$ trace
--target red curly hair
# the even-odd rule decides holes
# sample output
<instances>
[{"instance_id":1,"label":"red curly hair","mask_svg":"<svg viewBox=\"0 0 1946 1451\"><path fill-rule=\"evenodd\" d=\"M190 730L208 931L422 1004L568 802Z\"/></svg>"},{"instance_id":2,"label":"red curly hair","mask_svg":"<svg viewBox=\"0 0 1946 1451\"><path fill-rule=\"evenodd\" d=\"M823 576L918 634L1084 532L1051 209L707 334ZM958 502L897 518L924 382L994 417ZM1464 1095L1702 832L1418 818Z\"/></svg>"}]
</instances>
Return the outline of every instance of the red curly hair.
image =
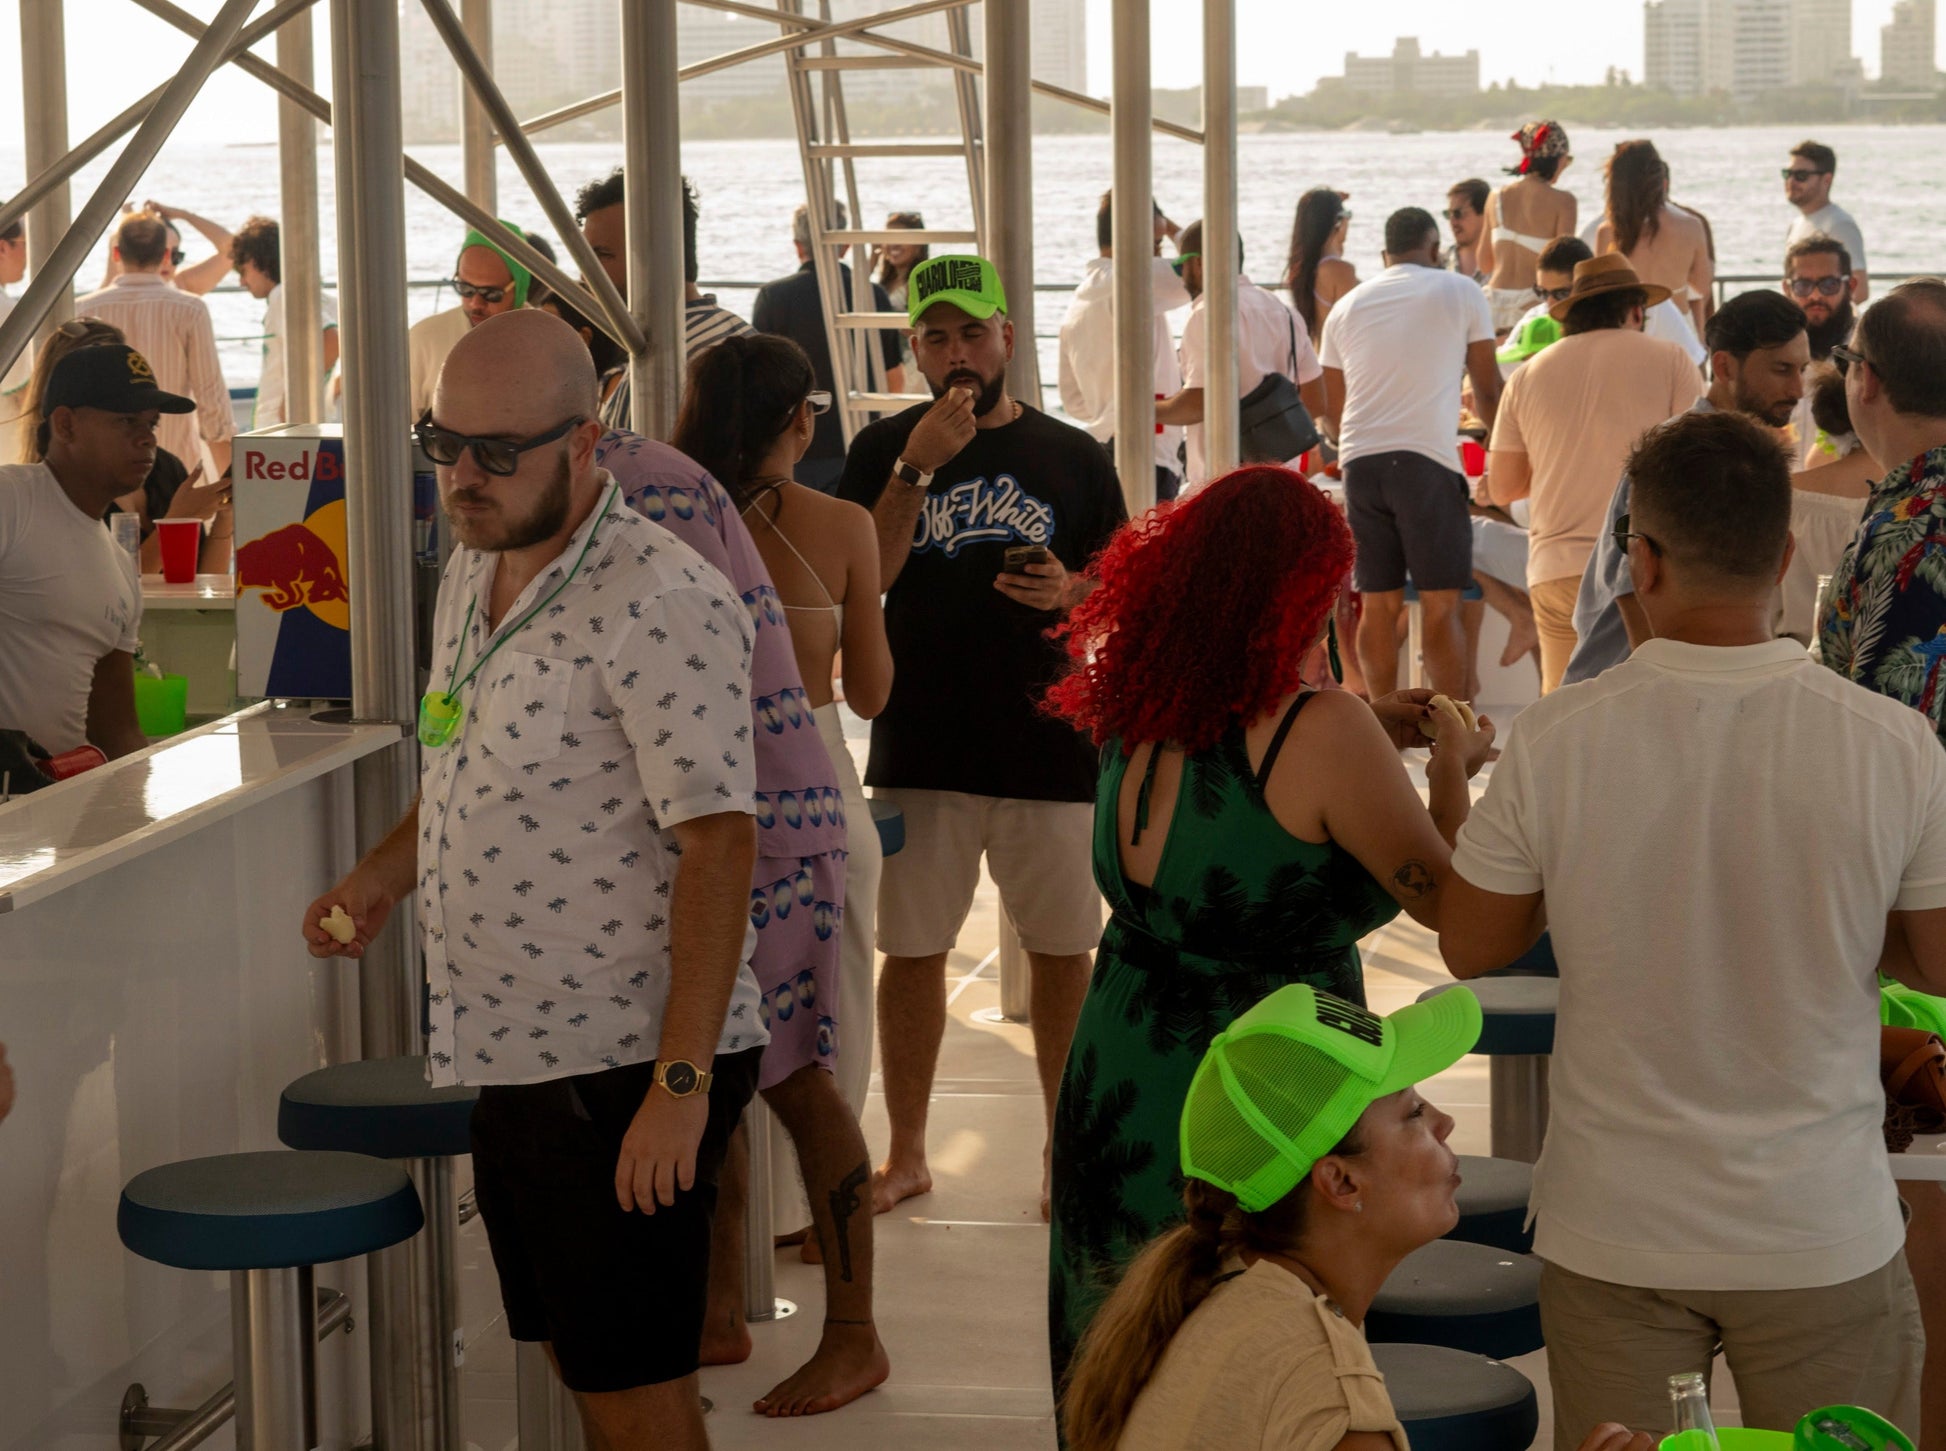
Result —
<instances>
[{"instance_id":1,"label":"red curly hair","mask_svg":"<svg viewBox=\"0 0 1946 1451\"><path fill-rule=\"evenodd\" d=\"M1282 467L1253 464L1227 474L1187 500L1158 508L1124 526L1105 547L1093 571L1101 582L1054 633L1063 638L1072 664L1044 696L1043 708L1089 734L1098 746L1117 738L1128 748L1144 742L1172 742L1190 753L1211 748L1235 725L1253 722L1299 688L1301 668L1349 574L1353 557L1352 535L1340 511L1308 480Z\"/></svg>"}]
</instances>

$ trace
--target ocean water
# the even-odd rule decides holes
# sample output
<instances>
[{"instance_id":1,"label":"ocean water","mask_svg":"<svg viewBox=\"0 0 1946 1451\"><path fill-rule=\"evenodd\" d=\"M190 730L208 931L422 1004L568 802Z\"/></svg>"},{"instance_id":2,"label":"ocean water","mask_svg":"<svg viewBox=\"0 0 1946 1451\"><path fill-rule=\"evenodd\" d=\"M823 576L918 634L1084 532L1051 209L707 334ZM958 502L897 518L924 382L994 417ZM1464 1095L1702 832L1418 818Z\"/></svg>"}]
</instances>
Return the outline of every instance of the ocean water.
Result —
<instances>
[{"instance_id":1,"label":"ocean water","mask_svg":"<svg viewBox=\"0 0 1946 1451\"><path fill-rule=\"evenodd\" d=\"M1518 149L1497 130L1396 136L1358 133L1255 135L1239 138L1239 216L1248 273L1266 285L1280 276L1295 200L1310 185L1329 184L1349 192L1354 219L1346 254L1367 276L1378 267L1384 217L1404 204L1438 211L1452 182L1477 175L1497 185ZM723 304L748 315L752 285L794 270L789 214L804 195L802 167L793 141L692 141L683 148L684 170L702 191L699 260L705 281L741 283L717 289ZM1946 127L1822 126L1815 133L1840 154L1834 198L1854 214L1864 232L1874 273L1946 270ZM1706 214L1716 234L1720 272L1779 276L1784 236L1795 214L1783 198L1779 171L1801 133L1793 128L1678 129L1652 134L1672 169L1674 199ZM1034 143L1036 282L1069 286L1093 253L1097 198L1112 180L1112 147L1107 136L1047 136ZM251 213L277 214L277 151L269 146L171 147L134 192L236 225ZM889 210L920 209L931 227L968 228L972 223L963 165L954 159L899 159L857 163L863 222L875 226ZM414 280L448 276L464 225L410 186L405 188L408 267ZM1156 198L1171 217L1186 223L1201 214L1202 152L1190 143L1158 136L1153 161ZM228 377L238 387L256 379L261 306L243 293L210 298ZM620 163L620 144L543 144L540 159L572 205L572 190ZM1601 161L1626 132L1573 131L1577 159L1561 181L1580 198L1584 222L1601 204ZM552 239L553 232L510 157L499 164L500 214ZM324 275L336 277L332 163L328 144L320 153ZM461 165L457 146L411 147L414 157L457 184ZM1051 334L1065 306L1058 294L1042 292L1037 300L1037 330ZM413 290L409 321L454 302L450 292ZM11 191L24 179L21 155L0 149L0 185ZM107 168L105 158L84 169L74 184L77 207ZM105 242L76 281L82 291L97 285L106 255ZM1043 375L1053 380L1053 340L1042 339ZM192 261L208 252L193 233L185 242Z\"/></svg>"}]
</instances>

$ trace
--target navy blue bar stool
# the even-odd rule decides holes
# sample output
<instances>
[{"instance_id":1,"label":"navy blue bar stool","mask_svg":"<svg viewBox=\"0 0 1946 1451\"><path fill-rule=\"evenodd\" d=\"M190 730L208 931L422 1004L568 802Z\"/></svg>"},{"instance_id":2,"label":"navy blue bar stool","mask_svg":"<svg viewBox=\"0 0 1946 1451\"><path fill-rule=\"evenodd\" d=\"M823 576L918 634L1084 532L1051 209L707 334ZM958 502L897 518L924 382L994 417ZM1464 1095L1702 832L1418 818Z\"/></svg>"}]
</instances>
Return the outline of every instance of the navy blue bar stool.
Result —
<instances>
[{"instance_id":1,"label":"navy blue bar stool","mask_svg":"<svg viewBox=\"0 0 1946 1451\"><path fill-rule=\"evenodd\" d=\"M1460 1214L1459 1224L1444 1237L1525 1254L1532 1250L1532 1234L1524 1225L1533 1184L1533 1165L1519 1161L1464 1155L1458 1157L1462 1182L1456 1197Z\"/></svg>"},{"instance_id":2,"label":"navy blue bar stool","mask_svg":"<svg viewBox=\"0 0 1946 1451\"><path fill-rule=\"evenodd\" d=\"M402 1167L355 1153L267 1151L213 1156L163 1165L136 1175L125 1187L118 1210L118 1230L125 1247L146 1259L182 1269L228 1271L231 1280L233 1368L238 1451L309 1451L318 1444L314 1266L377 1252L412 1237L424 1223L420 1200Z\"/></svg>"},{"instance_id":3,"label":"navy blue bar stool","mask_svg":"<svg viewBox=\"0 0 1946 1451\"><path fill-rule=\"evenodd\" d=\"M898 853L905 846L906 834L902 811L891 803L873 800L870 804L872 818L878 832L883 855L890 856Z\"/></svg>"},{"instance_id":4,"label":"navy blue bar stool","mask_svg":"<svg viewBox=\"0 0 1946 1451\"><path fill-rule=\"evenodd\" d=\"M1366 1317L1367 1340L1441 1346L1499 1359L1532 1352L1543 1345L1538 1304L1540 1262L1533 1257L1452 1239L1438 1239L1408 1256L1385 1282Z\"/></svg>"},{"instance_id":5,"label":"navy blue bar stool","mask_svg":"<svg viewBox=\"0 0 1946 1451\"><path fill-rule=\"evenodd\" d=\"M1383 1343L1370 1347L1413 1451L1518 1451L1532 1445L1539 1426L1538 1399L1534 1386L1520 1372L1489 1358L1441 1346Z\"/></svg>"},{"instance_id":6,"label":"navy blue bar stool","mask_svg":"<svg viewBox=\"0 0 1946 1451\"><path fill-rule=\"evenodd\" d=\"M1489 1056L1491 1149L1493 1157L1533 1163L1539 1157L1548 1118L1548 1055L1552 1053L1560 982L1556 976L1486 976L1467 983L1480 1001L1484 1026L1473 1053ZM1418 995L1421 1002L1459 984L1445 984Z\"/></svg>"},{"instance_id":7,"label":"navy blue bar stool","mask_svg":"<svg viewBox=\"0 0 1946 1451\"><path fill-rule=\"evenodd\" d=\"M426 1235L397 1253L412 1257L412 1273L395 1277L398 1284L418 1283L432 1311L430 1364L435 1367L429 1408L436 1447L462 1451L458 1365L463 1356L463 1333L458 1317L455 1243L458 1226L453 1160L470 1152L470 1120L479 1090L469 1086L435 1088L428 1082L425 1056L348 1061L309 1073L292 1082L280 1096L278 1138L294 1149L348 1151L402 1162L425 1200ZM388 1362L414 1359L413 1348L384 1344L386 1314L375 1305L373 1356Z\"/></svg>"}]
</instances>

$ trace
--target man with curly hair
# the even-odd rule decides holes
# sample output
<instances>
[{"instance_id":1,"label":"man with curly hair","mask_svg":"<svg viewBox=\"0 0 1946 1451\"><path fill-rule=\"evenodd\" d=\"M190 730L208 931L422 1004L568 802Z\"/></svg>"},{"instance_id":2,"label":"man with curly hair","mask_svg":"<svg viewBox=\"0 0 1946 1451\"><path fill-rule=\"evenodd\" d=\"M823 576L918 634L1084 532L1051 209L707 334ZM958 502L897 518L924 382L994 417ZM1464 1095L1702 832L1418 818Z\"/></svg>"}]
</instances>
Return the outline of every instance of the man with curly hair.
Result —
<instances>
[{"instance_id":1,"label":"man with curly hair","mask_svg":"<svg viewBox=\"0 0 1946 1451\"><path fill-rule=\"evenodd\" d=\"M254 297L266 302L261 370L251 427L258 429L280 425L289 420L284 303L281 280L280 224L273 218L252 215L230 239L228 255L245 289ZM335 302L328 292L319 292L323 371L329 373L339 355L338 323Z\"/></svg>"}]
</instances>

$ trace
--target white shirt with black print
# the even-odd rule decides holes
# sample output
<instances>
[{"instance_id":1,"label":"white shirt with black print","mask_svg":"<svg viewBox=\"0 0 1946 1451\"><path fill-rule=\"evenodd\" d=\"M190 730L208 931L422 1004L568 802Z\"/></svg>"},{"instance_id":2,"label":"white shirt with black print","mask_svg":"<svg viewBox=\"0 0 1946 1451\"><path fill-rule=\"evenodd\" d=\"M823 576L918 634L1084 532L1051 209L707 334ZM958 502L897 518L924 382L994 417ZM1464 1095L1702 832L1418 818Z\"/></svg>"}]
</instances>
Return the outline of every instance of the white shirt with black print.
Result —
<instances>
[{"instance_id":1,"label":"white shirt with black print","mask_svg":"<svg viewBox=\"0 0 1946 1451\"><path fill-rule=\"evenodd\" d=\"M690 819L733 811L755 815L750 702L752 624L732 585L692 549L624 505L604 472L602 502L489 633L485 623L497 555L456 549L442 581L434 626L434 688L495 652L459 695L464 716L447 745L423 748L419 900L429 988L431 1078L435 1084L536 1082L655 1059L671 976L669 905L680 853L670 828ZM757 933L749 926L717 1053L739 1052L767 1042L749 959Z\"/></svg>"}]
</instances>

